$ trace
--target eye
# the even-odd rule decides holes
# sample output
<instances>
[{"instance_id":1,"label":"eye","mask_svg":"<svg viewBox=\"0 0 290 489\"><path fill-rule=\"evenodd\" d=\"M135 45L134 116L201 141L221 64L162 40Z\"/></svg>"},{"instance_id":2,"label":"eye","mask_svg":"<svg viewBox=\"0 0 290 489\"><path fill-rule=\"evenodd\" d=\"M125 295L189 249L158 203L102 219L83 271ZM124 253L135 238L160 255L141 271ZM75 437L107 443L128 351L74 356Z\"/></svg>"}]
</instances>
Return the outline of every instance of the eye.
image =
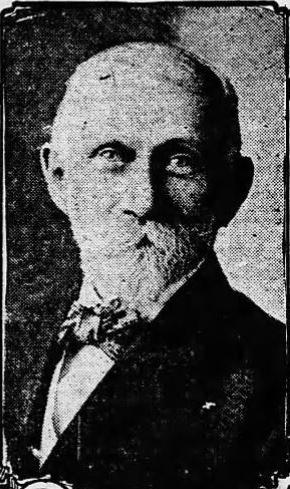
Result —
<instances>
[{"instance_id":1,"label":"eye","mask_svg":"<svg viewBox=\"0 0 290 489\"><path fill-rule=\"evenodd\" d=\"M94 151L90 157L94 159L98 166L100 170L117 170L123 167L125 162L120 153L117 149L110 147L107 147Z\"/></svg>"},{"instance_id":2,"label":"eye","mask_svg":"<svg viewBox=\"0 0 290 489\"><path fill-rule=\"evenodd\" d=\"M104 149L103 149L98 152L98 156L106 159L112 161L112 160L115 161L119 159L120 157L118 153L115 149L111 148L106 148Z\"/></svg>"},{"instance_id":3,"label":"eye","mask_svg":"<svg viewBox=\"0 0 290 489\"><path fill-rule=\"evenodd\" d=\"M168 162L166 166L166 172L171 175L178 177L192 177L194 174L193 159L192 155L184 153L179 153L173 155L169 157Z\"/></svg>"}]
</instances>

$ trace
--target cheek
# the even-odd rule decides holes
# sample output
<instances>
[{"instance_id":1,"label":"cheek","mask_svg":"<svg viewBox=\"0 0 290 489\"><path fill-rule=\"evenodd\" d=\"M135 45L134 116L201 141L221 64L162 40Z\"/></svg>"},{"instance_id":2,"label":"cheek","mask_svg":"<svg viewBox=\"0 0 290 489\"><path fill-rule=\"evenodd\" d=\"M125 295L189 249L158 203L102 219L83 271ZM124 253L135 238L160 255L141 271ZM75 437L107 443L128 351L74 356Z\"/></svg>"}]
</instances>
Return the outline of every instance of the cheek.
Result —
<instances>
[{"instance_id":1,"label":"cheek","mask_svg":"<svg viewBox=\"0 0 290 489\"><path fill-rule=\"evenodd\" d=\"M124 185L124 180L118 176L107 173L102 173L89 166L78 172L75 171L68 177L70 189L70 213L72 220L77 221L80 226L89 227L103 221L119 207L125 190Z\"/></svg>"},{"instance_id":2,"label":"cheek","mask_svg":"<svg viewBox=\"0 0 290 489\"><path fill-rule=\"evenodd\" d=\"M206 204L209 191L206 176L201 175L192 180L188 179L187 180L173 177L167 178L166 187L167 194L174 207L185 216L191 216L189 215L197 216L202 214L206 210L207 206Z\"/></svg>"}]
</instances>

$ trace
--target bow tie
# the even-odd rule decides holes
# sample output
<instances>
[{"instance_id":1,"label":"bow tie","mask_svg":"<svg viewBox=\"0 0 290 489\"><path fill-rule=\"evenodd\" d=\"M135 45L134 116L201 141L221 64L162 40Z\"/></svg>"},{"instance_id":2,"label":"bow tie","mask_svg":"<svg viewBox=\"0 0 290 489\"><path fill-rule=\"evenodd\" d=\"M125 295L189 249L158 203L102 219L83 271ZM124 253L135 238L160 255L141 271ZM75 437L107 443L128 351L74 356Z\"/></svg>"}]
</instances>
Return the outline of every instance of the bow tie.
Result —
<instances>
[{"instance_id":1,"label":"bow tie","mask_svg":"<svg viewBox=\"0 0 290 489\"><path fill-rule=\"evenodd\" d=\"M117 296L107 301L99 301L93 306L88 307L83 305L77 301L74 302L68 314L67 318L61 326L58 335L58 342L64 349L78 349L82 346L87 345L96 345L105 351L112 359L116 360L131 344L136 336L140 334L140 329L144 326L145 322L141 317L139 311L122 307L122 301Z\"/></svg>"}]
</instances>

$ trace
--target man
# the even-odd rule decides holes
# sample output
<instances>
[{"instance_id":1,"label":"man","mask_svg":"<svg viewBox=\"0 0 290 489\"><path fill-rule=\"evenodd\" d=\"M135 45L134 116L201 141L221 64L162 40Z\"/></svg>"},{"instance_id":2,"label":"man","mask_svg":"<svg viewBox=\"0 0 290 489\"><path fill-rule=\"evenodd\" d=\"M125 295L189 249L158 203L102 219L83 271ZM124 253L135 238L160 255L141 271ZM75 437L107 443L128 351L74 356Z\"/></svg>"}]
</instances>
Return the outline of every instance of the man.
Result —
<instances>
[{"instance_id":1,"label":"man","mask_svg":"<svg viewBox=\"0 0 290 489\"><path fill-rule=\"evenodd\" d=\"M282 453L284 382L284 331L280 324L268 316L243 295L231 289L214 255L213 247L218 228L228 224L246 197L252 181L252 162L240 154L241 145L236 94L229 82L199 60L176 47L151 43L131 43L106 50L80 65L68 83L66 93L54 120L51 143L42 148L42 164L50 195L58 207L68 215L81 256L83 283L79 299L73 306L54 344L34 415L37 428L29 443L31 459L27 458L27 468L37 463L40 471L83 488L251 488L258 487L262 477L276 468Z\"/></svg>"}]
</instances>

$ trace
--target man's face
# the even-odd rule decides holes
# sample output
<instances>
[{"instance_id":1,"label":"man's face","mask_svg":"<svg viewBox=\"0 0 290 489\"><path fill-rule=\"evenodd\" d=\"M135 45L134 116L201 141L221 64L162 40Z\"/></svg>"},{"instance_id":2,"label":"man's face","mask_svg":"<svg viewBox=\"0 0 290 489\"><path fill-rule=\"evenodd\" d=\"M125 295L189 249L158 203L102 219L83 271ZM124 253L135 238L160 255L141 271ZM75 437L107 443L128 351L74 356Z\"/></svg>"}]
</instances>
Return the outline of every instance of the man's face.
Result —
<instances>
[{"instance_id":1,"label":"man's face","mask_svg":"<svg viewBox=\"0 0 290 489\"><path fill-rule=\"evenodd\" d=\"M66 188L69 215L73 231L80 248L85 273L91 275L98 283L98 277L109 274L101 268L109 259L111 268L123 269L122 283L126 282L126 268L132 276L131 267L145 271L147 265L148 280L153 273L149 255L153 255L158 269L164 267L164 280L169 283L188 271L197 266L215 239L214 218L208 205L209 186L207 154L211 141L206 129L207 114L209 103L208 97L198 89L195 94L169 80L162 81L155 79L152 72L152 79L125 79L115 87L109 79L101 93L93 90L84 90L82 96L74 94L64 102L53 133L51 157L54 161L54 168L58 165L65 169L63 178Z\"/></svg>"}]
</instances>

